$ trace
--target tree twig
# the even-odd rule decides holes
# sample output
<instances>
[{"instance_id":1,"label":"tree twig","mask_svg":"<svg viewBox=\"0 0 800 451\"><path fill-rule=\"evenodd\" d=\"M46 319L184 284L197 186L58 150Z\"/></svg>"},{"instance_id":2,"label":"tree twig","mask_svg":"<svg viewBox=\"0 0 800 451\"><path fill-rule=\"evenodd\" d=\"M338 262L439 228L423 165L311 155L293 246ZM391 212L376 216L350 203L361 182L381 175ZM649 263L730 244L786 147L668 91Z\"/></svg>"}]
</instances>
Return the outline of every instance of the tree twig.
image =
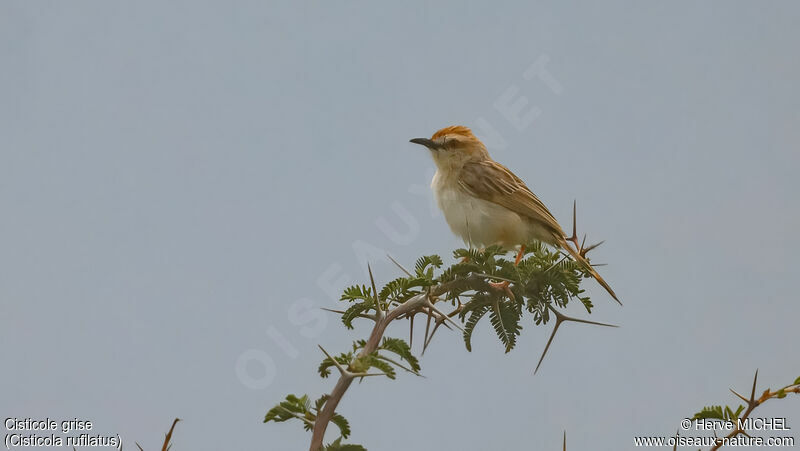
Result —
<instances>
[{"instance_id":1,"label":"tree twig","mask_svg":"<svg viewBox=\"0 0 800 451\"><path fill-rule=\"evenodd\" d=\"M725 438L717 438L715 444L709 451L715 451L719 449L733 438L741 434L748 435L746 431L741 426L742 422L747 419L758 406L771 399L778 397L787 393L796 393L800 394L800 384L796 384L788 385L776 391L768 389L764 391L760 397L756 398L756 390L758 374L758 370L756 370L749 399L744 397L730 389L735 395L747 403L746 409L740 418L734 423L735 427Z\"/></svg>"},{"instance_id":2,"label":"tree twig","mask_svg":"<svg viewBox=\"0 0 800 451\"><path fill-rule=\"evenodd\" d=\"M454 281L440 284L431 288L428 292L421 293L416 295L389 311L381 318L377 319L368 340L357 357L363 357L376 351L388 325L393 321L404 315L408 315L425 307L432 307L433 303L430 299L448 292L455 283L463 283L463 281ZM340 401L356 377L376 375L383 375L383 373L352 373L346 370L342 371L341 365L323 349L326 356L330 357L340 370L340 376L324 405L320 410L314 423L310 451L319 451L323 446L324 437L327 427L334 415Z\"/></svg>"}]
</instances>

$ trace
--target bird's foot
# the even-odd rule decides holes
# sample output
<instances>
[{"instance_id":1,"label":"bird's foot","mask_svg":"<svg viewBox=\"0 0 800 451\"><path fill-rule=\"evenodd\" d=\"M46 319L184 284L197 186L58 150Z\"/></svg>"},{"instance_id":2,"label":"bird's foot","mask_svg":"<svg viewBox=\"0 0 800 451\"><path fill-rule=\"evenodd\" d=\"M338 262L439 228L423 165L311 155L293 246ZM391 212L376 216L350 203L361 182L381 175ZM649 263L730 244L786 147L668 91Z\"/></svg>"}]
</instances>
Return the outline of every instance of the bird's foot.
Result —
<instances>
[{"instance_id":1,"label":"bird's foot","mask_svg":"<svg viewBox=\"0 0 800 451\"><path fill-rule=\"evenodd\" d=\"M515 297L509 286L511 282L507 281L501 282L489 282L489 285L496 290L501 291L505 293L509 299L514 300Z\"/></svg>"}]
</instances>

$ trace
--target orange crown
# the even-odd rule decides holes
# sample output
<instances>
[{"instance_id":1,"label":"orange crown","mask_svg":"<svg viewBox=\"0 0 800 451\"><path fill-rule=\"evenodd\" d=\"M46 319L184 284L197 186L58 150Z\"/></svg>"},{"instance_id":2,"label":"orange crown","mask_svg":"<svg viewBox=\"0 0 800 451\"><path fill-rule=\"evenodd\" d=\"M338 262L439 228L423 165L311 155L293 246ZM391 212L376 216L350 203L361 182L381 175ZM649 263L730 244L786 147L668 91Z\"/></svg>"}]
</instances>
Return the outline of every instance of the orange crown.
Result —
<instances>
[{"instance_id":1,"label":"orange crown","mask_svg":"<svg viewBox=\"0 0 800 451\"><path fill-rule=\"evenodd\" d=\"M467 127L459 125L456 125L443 128L434 133L431 139L435 140L445 135L460 135L472 139L476 139L471 130Z\"/></svg>"}]
</instances>

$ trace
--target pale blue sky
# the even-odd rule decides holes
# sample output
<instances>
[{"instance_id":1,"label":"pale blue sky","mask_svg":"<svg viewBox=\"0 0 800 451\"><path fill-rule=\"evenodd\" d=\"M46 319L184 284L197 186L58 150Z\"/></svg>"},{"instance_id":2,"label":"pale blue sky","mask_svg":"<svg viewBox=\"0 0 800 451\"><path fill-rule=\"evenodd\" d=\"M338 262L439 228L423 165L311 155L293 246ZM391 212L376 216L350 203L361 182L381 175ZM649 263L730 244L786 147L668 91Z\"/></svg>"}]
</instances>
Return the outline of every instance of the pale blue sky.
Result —
<instances>
[{"instance_id":1,"label":"pale blue sky","mask_svg":"<svg viewBox=\"0 0 800 451\"><path fill-rule=\"evenodd\" d=\"M366 325L347 332L334 316L310 317L307 307L332 307L344 281L363 282L362 264L368 258L383 283L399 273L380 256L384 250L409 265L419 254L449 254L459 243L440 216L431 214L427 184L434 166L425 152L407 141L453 123L467 125L494 141L489 151L526 181L564 225L577 198L581 230L607 242L594 255L625 306L620 308L592 281L586 283L597 307L591 319L622 325L618 330L565 325L536 377L531 374L550 329L527 323L517 348L507 356L486 322L468 354L458 333L440 333L421 362L425 379L402 375L395 382L373 379L352 387L339 408L352 422L353 440L373 450L558 450L564 428L572 451L633 449L633 436L673 434L681 420L706 404L734 402L727 387L746 389L757 367L764 384L778 385L800 376L797 287L798 171L800 164L800 5L794 2L652 2L376 3L5 1L0 4L0 322L3 369L0 379L0 416L91 419L97 433L120 434L129 450L134 441L155 450L174 416L182 417L173 450L307 450L309 435L297 424L261 424L265 411L287 393L325 394L334 383L316 376L320 342L333 352L366 335ZM763 408L763 416L789 416L794 430L800 430L800 400L788 399ZM541 113L528 125L510 122L506 109L522 96ZM523 75L538 60L552 78ZM406 336L404 323L389 335Z\"/></svg>"}]
</instances>

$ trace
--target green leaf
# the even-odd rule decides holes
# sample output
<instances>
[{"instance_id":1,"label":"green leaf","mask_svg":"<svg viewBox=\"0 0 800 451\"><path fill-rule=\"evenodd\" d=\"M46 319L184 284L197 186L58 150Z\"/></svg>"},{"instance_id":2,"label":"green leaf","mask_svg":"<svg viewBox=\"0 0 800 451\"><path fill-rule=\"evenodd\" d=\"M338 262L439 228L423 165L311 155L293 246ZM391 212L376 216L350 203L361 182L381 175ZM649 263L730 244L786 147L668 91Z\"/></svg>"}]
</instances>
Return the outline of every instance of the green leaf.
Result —
<instances>
[{"instance_id":1,"label":"green leaf","mask_svg":"<svg viewBox=\"0 0 800 451\"><path fill-rule=\"evenodd\" d=\"M433 277L433 268L440 268L443 264L441 257L437 255L430 255L426 256L420 257L417 261L415 265L415 272L418 277L429 278L429 279ZM427 267L431 266L431 268Z\"/></svg>"},{"instance_id":2,"label":"green leaf","mask_svg":"<svg viewBox=\"0 0 800 451\"><path fill-rule=\"evenodd\" d=\"M286 401L287 405L291 406L293 411L300 413L304 412L308 410L309 403L309 399L307 395L304 395L300 397L291 394L286 396Z\"/></svg>"},{"instance_id":3,"label":"green leaf","mask_svg":"<svg viewBox=\"0 0 800 451\"><path fill-rule=\"evenodd\" d=\"M394 301L401 302L407 292L409 284L409 279L404 277L400 277L389 282L382 288L379 294L380 299L386 301Z\"/></svg>"},{"instance_id":4,"label":"green leaf","mask_svg":"<svg viewBox=\"0 0 800 451\"><path fill-rule=\"evenodd\" d=\"M367 449L360 445L354 444L341 444L341 436L333 442L325 447L323 451L367 451Z\"/></svg>"},{"instance_id":5,"label":"green leaf","mask_svg":"<svg viewBox=\"0 0 800 451\"><path fill-rule=\"evenodd\" d=\"M360 445L356 444L342 444L335 448L328 448L327 451L366 451L368 450L364 447Z\"/></svg>"},{"instance_id":6,"label":"green leaf","mask_svg":"<svg viewBox=\"0 0 800 451\"><path fill-rule=\"evenodd\" d=\"M726 420L723 412L722 407L717 405L718 406L710 406L704 407L701 411L696 413L692 418L692 420L705 419L713 419Z\"/></svg>"},{"instance_id":7,"label":"green leaf","mask_svg":"<svg viewBox=\"0 0 800 451\"><path fill-rule=\"evenodd\" d=\"M360 349L365 347L367 342L367 341L363 339L358 339L360 340L354 340L353 345L352 344L354 353Z\"/></svg>"},{"instance_id":8,"label":"green leaf","mask_svg":"<svg viewBox=\"0 0 800 451\"><path fill-rule=\"evenodd\" d=\"M587 313L591 314L591 310L593 307L593 305L589 297L578 297L578 298L582 303L587 311Z\"/></svg>"},{"instance_id":9,"label":"green leaf","mask_svg":"<svg viewBox=\"0 0 800 451\"><path fill-rule=\"evenodd\" d=\"M498 245L493 245L484 249L481 255L488 259L492 258L498 255L503 255L507 253L507 252L502 246Z\"/></svg>"},{"instance_id":10,"label":"green leaf","mask_svg":"<svg viewBox=\"0 0 800 451\"><path fill-rule=\"evenodd\" d=\"M357 286L352 286L345 289L340 299L348 301L353 301L358 300L369 301L373 300L372 292L371 288L364 285L359 286L355 285Z\"/></svg>"},{"instance_id":11,"label":"green leaf","mask_svg":"<svg viewBox=\"0 0 800 451\"><path fill-rule=\"evenodd\" d=\"M479 270L480 268L474 264L468 263L457 263L442 271L438 281L441 283L444 282L451 282L459 278L463 278L473 271Z\"/></svg>"},{"instance_id":12,"label":"green leaf","mask_svg":"<svg viewBox=\"0 0 800 451\"><path fill-rule=\"evenodd\" d=\"M400 303L404 302L413 296L420 293L420 290L414 288L422 288L430 286L435 282L431 279L422 277L407 278L401 277L388 282L380 291L379 296L381 300Z\"/></svg>"},{"instance_id":13,"label":"green leaf","mask_svg":"<svg viewBox=\"0 0 800 451\"><path fill-rule=\"evenodd\" d=\"M370 301L366 301L351 305L341 316L342 321L346 328L353 329L352 321L357 318L365 311L374 307L374 302Z\"/></svg>"},{"instance_id":14,"label":"green leaf","mask_svg":"<svg viewBox=\"0 0 800 451\"><path fill-rule=\"evenodd\" d=\"M478 293L473 296L471 300L463 304L461 311L459 313L459 318L463 321L468 314L482 306L489 306L493 305L494 301L494 297L487 293Z\"/></svg>"},{"instance_id":15,"label":"green leaf","mask_svg":"<svg viewBox=\"0 0 800 451\"><path fill-rule=\"evenodd\" d=\"M392 379L396 379L396 372L391 364L379 358L375 353L364 356L360 358L369 366L361 371L365 371L369 368L376 368L382 372L385 373L388 378Z\"/></svg>"},{"instance_id":16,"label":"green leaf","mask_svg":"<svg viewBox=\"0 0 800 451\"><path fill-rule=\"evenodd\" d=\"M417 372L421 369L417 358L412 354L410 345L401 339L397 338L384 337L379 349L387 350L396 354L402 359L406 361L414 372Z\"/></svg>"},{"instance_id":17,"label":"green leaf","mask_svg":"<svg viewBox=\"0 0 800 451\"><path fill-rule=\"evenodd\" d=\"M478 307L472 311L469 318L466 322L464 328L463 336L465 343L466 349L471 352L472 351L471 344L471 338L475 327L479 321L485 314L490 309L489 305L483 304Z\"/></svg>"},{"instance_id":18,"label":"green leaf","mask_svg":"<svg viewBox=\"0 0 800 451\"><path fill-rule=\"evenodd\" d=\"M473 262L477 260L480 255L480 251L474 248L468 249L460 248L453 251L453 258L458 259L465 260L469 262Z\"/></svg>"},{"instance_id":19,"label":"green leaf","mask_svg":"<svg viewBox=\"0 0 800 451\"><path fill-rule=\"evenodd\" d=\"M318 370L319 373L322 378L326 378L330 375L331 367L335 367L334 361L327 357L319 364ZM338 363L346 367L348 366L353 359L353 353L343 353L338 356L334 357Z\"/></svg>"},{"instance_id":20,"label":"green leaf","mask_svg":"<svg viewBox=\"0 0 800 451\"><path fill-rule=\"evenodd\" d=\"M519 324L520 316L519 312L516 308L512 307L510 302L504 302L500 300L496 300L490 315L490 321L502 343L505 345L505 351L508 352L516 345L516 338L519 334L521 329Z\"/></svg>"},{"instance_id":21,"label":"green leaf","mask_svg":"<svg viewBox=\"0 0 800 451\"><path fill-rule=\"evenodd\" d=\"M554 318L549 309L553 307L566 307L569 301L580 302L590 315L595 308L581 288L581 283L588 275L586 268L547 245L535 241L526 245L525 257L518 265L514 265L514 254L493 245L485 249L458 249L452 254L461 261L444 268L441 257L434 255L423 256L416 261L412 276L398 278L384 285L376 294L375 286L357 285L344 289L341 299L350 303L341 315L345 328L352 329L354 319L377 309L376 301L386 306L386 310L408 301L413 296L427 292L428 287L447 282L447 293L436 293L443 305L460 306L458 317L464 324L464 339L467 350L471 351L471 339L477 324L489 313L492 327L509 353L521 332L521 318L525 310L531 313L535 324L544 324ZM323 360L318 367L321 377L329 376L336 361L353 373L381 373L394 380L398 368L418 374L420 367L417 357L412 354L410 346L402 339L385 337L373 353L358 357L367 344L365 340L354 340L352 351ZM328 398L323 396L312 402L305 396L288 395L286 399L268 411L264 421L281 422L294 418L302 421L306 430L312 425L320 411L324 409ZM342 443L343 438L350 435L349 423L336 413L333 420L343 435L323 449L330 450L365 451L362 445ZM741 414L743 407L711 406L696 414L697 418L735 419ZM506 299L495 290L489 290L484 274L510 280L515 300ZM800 384L800 376L794 384Z\"/></svg>"},{"instance_id":22,"label":"green leaf","mask_svg":"<svg viewBox=\"0 0 800 451\"><path fill-rule=\"evenodd\" d=\"M796 378L798 379L795 379L792 385L800 385L800 377Z\"/></svg>"},{"instance_id":23,"label":"green leaf","mask_svg":"<svg viewBox=\"0 0 800 451\"><path fill-rule=\"evenodd\" d=\"M319 412L323 407L329 398L329 395L325 394L326 395L323 395L315 401L314 411Z\"/></svg>"},{"instance_id":24,"label":"green leaf","mask_svg":"<svg viewBox=\"0 0 800 451\"><path fill-rule=\"evenodd\" d=\"M718 406L711 406L705 407L699 412L694 415L692 419L694 420L701 419L716 419L728 422L735 422L745 407L740 404L734 412L729 406Z\"/></svg>"},{"instance_id":25,"label":"green leaf","mask_svg":"<svg viewBox=\"0 0 800 451\"><path fill-rule=\"evenodd\" d=\"M346 438L352 433L349 426L349 422L341 415L335 413L331 419L331 422L335 424L339 429L342 437Z\"/></svg>"},{"instance_id":26,"label":"green leaf","mask_svg":"<svg viewBox=\"0 0 800 451\"><path fill-rule=\"evenodd\" d=\"M279 422L283 422L296 417L293 416L293 415L280 405L277 405L268 411L263 422L265 423L270 421Z\"/></svg>"},{"instance_id":27,"label":"green leaf","mask_svg":"<svg viewBox=\"0 0 800 451\"><path fill-rule=\"evenodd\" d=\"M308 431L310 428L309 422L313 420L314 416L310 411L310 402L308 396L304 395L300 397L292 394L286 396L285 400L281 402L266 413L263 423L271 421L276 422L283 422L292 419L298 419L302 421L304 426ZM305 418L307 421L303 421Z\"/></svg>"}]
</instances>

